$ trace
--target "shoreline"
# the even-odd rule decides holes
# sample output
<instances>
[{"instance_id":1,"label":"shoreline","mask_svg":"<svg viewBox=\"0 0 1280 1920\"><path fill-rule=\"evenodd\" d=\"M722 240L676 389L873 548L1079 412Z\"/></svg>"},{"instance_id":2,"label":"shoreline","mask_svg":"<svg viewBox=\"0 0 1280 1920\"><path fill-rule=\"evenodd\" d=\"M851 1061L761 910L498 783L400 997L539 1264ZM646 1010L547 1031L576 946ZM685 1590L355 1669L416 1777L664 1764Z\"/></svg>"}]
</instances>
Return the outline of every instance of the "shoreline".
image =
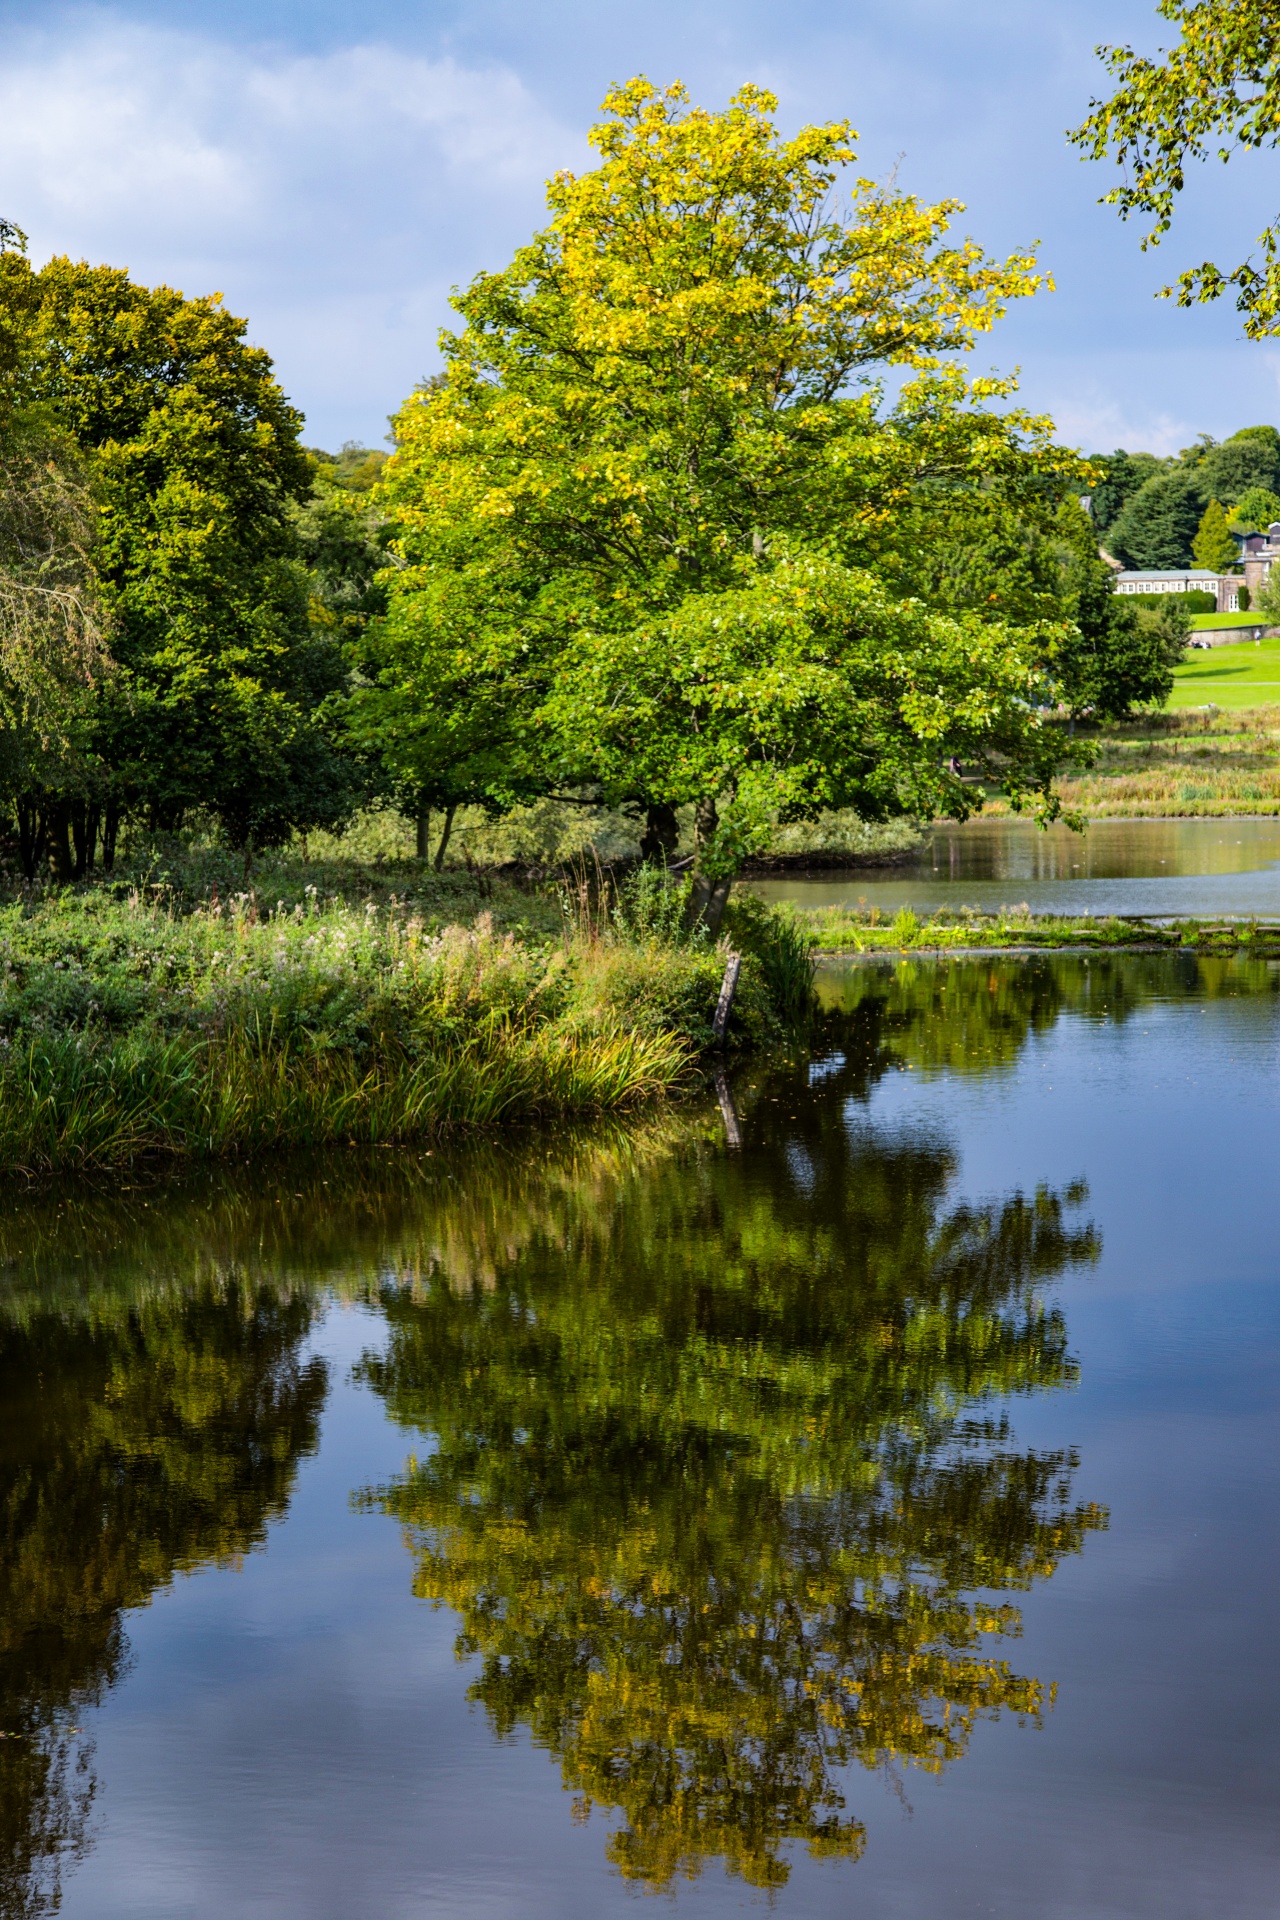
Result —
<instances>
[{"instance_id":1,"label":"shoreline","mask_svg":"<svg viewBox=\"0 0 1280 1920\"><path fill-rule=\"evenodd\" d=\"M818 961L884 955L929 957L1057 952L1185 953L1194 956L1247 954L1252 957L1280 959L1280 922L1261 923L1244 916L1183 917L1109 916L992 915L987 923L977 914L953 921L936 917L922 922L907 911L889 921L836 908L790 908Z\"/></svg>"}]
</instances>

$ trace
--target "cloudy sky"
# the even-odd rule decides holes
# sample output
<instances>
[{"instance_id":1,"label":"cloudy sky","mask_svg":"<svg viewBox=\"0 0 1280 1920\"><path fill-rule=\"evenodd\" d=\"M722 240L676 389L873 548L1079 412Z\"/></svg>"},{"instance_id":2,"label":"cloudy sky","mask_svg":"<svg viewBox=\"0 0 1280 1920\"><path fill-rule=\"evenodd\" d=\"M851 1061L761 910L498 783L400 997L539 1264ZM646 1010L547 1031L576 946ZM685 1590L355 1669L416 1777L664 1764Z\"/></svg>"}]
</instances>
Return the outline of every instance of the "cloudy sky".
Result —
<instances>
[{"instance_id":1,"label":"cloudy sky","mask_svg":"<svg viewBox=\"0 0 1280 1920\"><path fill-rule=\"evenodd\" d=\"M1075 444L1173 451L1198 435L1280 418L1280 347L1245 343L1230 304L1185 314L1152 295L1179 267L1213 255L1233 265L1274 209L1271 157L1211 169L1194 182L1174 234L1157 255L1139 252L1137 232L1094 203L1111 179L1079 158L1063 137L1103 84L1093 48L1102 39L1161 44L1152 0L789 0L399 0L136 0L118 7L58 7L53 0L0 0L0 212L27 229L37 259L63 251L127 266L139 280L221 292L271 354L315 444L381 443L389 411L433 365L450 288L503 261L541 219L546 175L585 160L585 135L607 84L635 73L685 81L696 101L715 106L748 78L777 92L783 124L847 116L860 131L862 169L928 197L956 196L968 204L960 224L991 252L1038 240L1058 289L1014 311L983 347L974 364L1022 369L1023 394Z\"/></svg>"}]
</instances>

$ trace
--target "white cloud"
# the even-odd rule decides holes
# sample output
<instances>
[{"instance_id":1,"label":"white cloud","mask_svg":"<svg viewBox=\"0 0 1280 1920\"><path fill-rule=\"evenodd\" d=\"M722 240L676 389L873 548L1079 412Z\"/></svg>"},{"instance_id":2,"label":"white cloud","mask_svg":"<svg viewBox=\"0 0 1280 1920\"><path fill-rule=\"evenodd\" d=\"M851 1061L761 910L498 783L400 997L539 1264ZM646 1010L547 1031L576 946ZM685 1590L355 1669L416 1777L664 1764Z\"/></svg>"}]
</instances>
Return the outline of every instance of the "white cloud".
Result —
<instances>
[{"instance_id":1,"label":"white cloud","mask_svg":"<svg viewBox=\"0 0 1280 1920\"><path fill-rule=\"evenodd\" d=\"M557 167L579 161L583 143L546 110L510 68L410 55L383 45L354 46L319 56L256 54L208 39L90 16L52 36L11 37L0 73L0 212L28 230L36 259L64 251L127 266L140 279L181 285L188 292L223 290L233 310L250 314L252 336L275 353L285 380L325 435L378 432L382 415L434 359L436 329L447 317L447 290L485 265L498 265L540 219L544 181Z\"/></svg>"},{"instance_id":2,"label":"white cloud","mask_svg":"<svg viewBox=\"0 0 1280 1920\"><path fill-rule=\"evenodd\" d=\"M1163 457L1177 453L1193 442L1201 429L1165 410L1150 411L1121 404L1100 394L1083 398L1076 396L1064 399L1052 409L1059 441L1067 445L1078 446L1087 452L1107 452L1122 447L1131 451L1142 450Z\"/></svg>"}]
</instances>

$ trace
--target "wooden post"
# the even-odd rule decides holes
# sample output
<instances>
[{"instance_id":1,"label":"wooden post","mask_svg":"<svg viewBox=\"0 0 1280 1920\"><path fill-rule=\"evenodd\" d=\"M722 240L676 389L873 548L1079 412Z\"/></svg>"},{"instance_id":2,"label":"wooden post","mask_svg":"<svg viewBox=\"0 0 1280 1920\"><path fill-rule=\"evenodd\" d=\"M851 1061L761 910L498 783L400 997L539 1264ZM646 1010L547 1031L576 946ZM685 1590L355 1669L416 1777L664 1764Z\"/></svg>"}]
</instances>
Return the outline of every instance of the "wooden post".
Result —
<instances>
[{"instance_id":1,"label":"wooden post","mask_svg":"<svg viewBox=\"0 0 1280 1920\"><path fill-rule=\"evenodd\" d=\"M741 954L732 951L728 954L726 966L713 1023L713 1037L717 1045L723 1045L741 967Z\"/></svg>"},{"instance_id":2,"label":"wooden post","mask_svg":"<svg viewBox=\"0 0 1280 1920\"><path fill-rule=\"evenodd\" d=\"M727 1074L723 1067L716 1067L714 1074L714 1082L725 1131L726 1143L730 1149L740 1150L742 1146L741 1129Z\"/></svg>"}]
</instances>

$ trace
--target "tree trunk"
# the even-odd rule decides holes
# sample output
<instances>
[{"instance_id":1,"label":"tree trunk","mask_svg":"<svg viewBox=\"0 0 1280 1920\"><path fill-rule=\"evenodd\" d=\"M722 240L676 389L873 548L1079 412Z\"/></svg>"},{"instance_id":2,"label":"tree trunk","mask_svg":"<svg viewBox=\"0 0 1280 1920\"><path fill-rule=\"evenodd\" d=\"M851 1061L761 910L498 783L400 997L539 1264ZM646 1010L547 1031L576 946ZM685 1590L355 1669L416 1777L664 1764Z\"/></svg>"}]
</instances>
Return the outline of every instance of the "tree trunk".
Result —
<instances>
[{"instance_id":1,"label":"tree trunk","mask_svg":"<svg viewBox=\"0 0 1280 1920\"><path fill-rule=\"evenodd\" d=\"M442 871L444 858L451 834L456 809L456 805L451 804L446 808L443 827L434 862L434 870L438 872Z\"/></svg>"},{"instance_id":2,"label":"tree trunk","mask_svg":"<svg viewBox=\"0 0 1280 1920\"><path fill-rule=\"evenodd\" d=\"M102 863L105 871L110 872L114 866L120 819L120 808L117 802L109 800L104 809L102 828Z\"/></svg>"},{"instance_id":3,"label":"tree trunk","mask_svg":"<svg viewBox=\"0 0 1280 1920\"><path fill-rule=\"evenodd\" d=\"M721 878L713 880L702 874L696 874L693 881L687 918L690 928L704 923L713 939L718 936L732 886L732 878Z\"/></svg>"},{"instance_id":4,"label":"tree trunk","mask_svg":"<svg viewBox=\"0 0 1280 1920\"><path fill-rule=\"evenodd\" d=\"M46 826L39 803L30 797L20 797L17 803L17 812L19 835L19 851L24 873L28 881L34 880L45 851L46 839Z\"/></svg>"},{"instance_id":5,"label":"tree trunk","mask_svg":"<svg viewBox=\"0 0 1280 1920\"><path fill-rule=\"evenodd\" d=\"M429 840L430 808L420 805L416 818L416 859L425 862L429 856Z\"/></svg>"},{"instance_id":6,"label":"tree trunk","mask_svg":"<svg viewBox=\"0 0 1280 1920\"><path fill-rule=\"evenodd\" d=\"M87 801L79 800L70 803L68 810L72 846L74 851L73 872L75 880L82 879L92 867L97 821L97 809L91 807Z\"/></svg>"},{"instance_id":7,"label":"tree trunk","mask_svg":"<svg viewBox=\"0 0 1280 1920\"><path fill-rule=\"evenodd\" d=\"M76 878L75 863L71 848L69 826L70 804L64 800L56 802L50 809L47 835L55 872L58 879L67 882Z\"/></svg>"},{"instance_id":8,"label":"tree trunk","mask_svg":"<svg viewBox=\"0 0 1280 1920\"><path fill-rule=\"evenodd\" d=\"M696 872L691 890L688 914L689 926L704 924L713 939L718 935L732 885L732 877L711 879L703 872ZM718 809L714 797L704 797L697 802L695 810L695 830L699 860L718 827Z\"/></svg>"},{"instance_id":9,"label":"tree trunk","mask_svg":"<svg viewBox=\"0 0 1280 1920\"><path fill-rule=\"evenodd\" d=\"M695 808L695 840L700 853L707 843L714 835L718 825L718 809L715 797L702 797L697 802Z\"/></svg>"},{"instance_id":10,"label":"tree trunk","mask_svg":"<svg viewBox=\"0 0 1280 1920\"><path fill-rule=\"evenodd\" d=\"M675 808L669 804L649 802L646 812L646 827L640 843L641 856L645 861L669 865L676 852L678 841L678 823Z\"/></svg>"}]
</instances>

